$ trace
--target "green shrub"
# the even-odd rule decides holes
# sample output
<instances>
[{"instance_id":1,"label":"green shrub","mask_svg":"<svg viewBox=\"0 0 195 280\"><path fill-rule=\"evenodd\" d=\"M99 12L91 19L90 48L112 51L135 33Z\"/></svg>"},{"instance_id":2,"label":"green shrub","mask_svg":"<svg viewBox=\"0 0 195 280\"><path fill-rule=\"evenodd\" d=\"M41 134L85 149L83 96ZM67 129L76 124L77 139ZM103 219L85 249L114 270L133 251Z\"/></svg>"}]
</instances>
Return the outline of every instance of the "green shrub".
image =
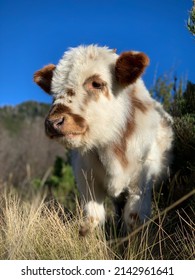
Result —
<instances>
[{"instance_id":1,"label":"green shrub","mask_svg":"<svg viewBox=\"0 0 195 280\"><path fill-rule=\"evenodd\" d=\"M50 198L56 200L67 207L70 211L74 211L76 206L75 203L75 198L78 194L74 179L72 168L69 162L69 158L65 161L62 157L57 157L54 164L53 171L51 175L46 182L46 186L48 187L49 193Z\"/></svg>"}]
</instances>

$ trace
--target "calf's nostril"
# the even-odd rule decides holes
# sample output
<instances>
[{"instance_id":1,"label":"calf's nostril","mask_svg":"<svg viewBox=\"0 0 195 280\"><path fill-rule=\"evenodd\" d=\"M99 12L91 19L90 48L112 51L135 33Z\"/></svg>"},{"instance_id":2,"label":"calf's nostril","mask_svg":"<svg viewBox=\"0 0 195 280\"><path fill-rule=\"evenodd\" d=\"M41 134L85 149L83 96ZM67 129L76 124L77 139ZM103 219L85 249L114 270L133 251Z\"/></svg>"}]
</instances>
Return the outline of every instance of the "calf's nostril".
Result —
<instances>
[{"instance_id":1,"label":"calf's nostril","mask_svg":"<svg viewBox=\"0 0 195 280\"><path fill-rule=\"evenodd\" d=\"M62 134L62 127L65 121L65 118L64 117L60 117L55 119L49 118L48 117L45 121L45 130L47 135L51 137L53 136L57 136Z\"/></svg>"},{"instance_id":2,"label":"calf's nostril","mask_svg":"<svg viewBox=\"0 0 195 280\"><path fill-rule=\"evenodd\" d=\"M62 124L63 126L64 121L64 117L62 117L53 121L53 124L55 128L59 128Z\"/></svg>"}]
</instances>

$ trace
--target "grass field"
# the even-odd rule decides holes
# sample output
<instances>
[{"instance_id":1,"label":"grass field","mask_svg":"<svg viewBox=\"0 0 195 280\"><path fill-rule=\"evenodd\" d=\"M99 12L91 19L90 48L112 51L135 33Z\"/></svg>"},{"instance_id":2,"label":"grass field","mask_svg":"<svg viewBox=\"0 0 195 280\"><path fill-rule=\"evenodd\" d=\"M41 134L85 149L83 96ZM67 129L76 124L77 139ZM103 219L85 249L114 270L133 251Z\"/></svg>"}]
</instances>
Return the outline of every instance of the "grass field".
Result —
<instances>
[{"instance_id":1,"label":"grass field","mask_svg":"<svg viewBox=\"0 0 195 280\"><path fill-rule=\"evenodd\" d=\"M177 202L161 213L155 204L154 209L155 216L143 227L138 229L127 237L117 238L113 231L109 229L114 227L111 222L106 224L107 232L104 228L99 228L94 232L84 238L78 236L79 224L81 220L81 210L77 204L77 213L67 216L61 205L56 204L46 203L43 196L39 193L28 196L24 196L18 193L13 187L1 186L0 211L0 259L6 259L10 260L21 259L62 259L66 260L75 259L87 260L92 259L101 259L101 260L114 259L194 259L195 255L195 237L193 217L195 213L191 207L188 213L182 208L176 210L176 205L182 201ZM190 192L189 197L193 196L195 192ZM188 197L183 197L184 201Z\"/></svg>"}]
</instances>

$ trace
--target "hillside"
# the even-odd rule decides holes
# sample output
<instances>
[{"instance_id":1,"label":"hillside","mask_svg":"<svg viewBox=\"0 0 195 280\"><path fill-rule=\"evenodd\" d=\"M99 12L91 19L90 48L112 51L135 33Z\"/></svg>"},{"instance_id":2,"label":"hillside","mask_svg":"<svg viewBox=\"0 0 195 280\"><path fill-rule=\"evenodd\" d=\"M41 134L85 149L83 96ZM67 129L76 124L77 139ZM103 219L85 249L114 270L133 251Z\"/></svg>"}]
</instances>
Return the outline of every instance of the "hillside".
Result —
<instances>
[{"instance_id":1,"label":"hillside","mask_svg":"<svg viewBox=\"0 0 195 280\"><path fill-rule=\"evenodd\" d=\"M21 184L23 182L28 178L42 178L49 167L53 166L56 156L60 156L65 157L65 151L63 147L47 138L44 131L44 119L48 112L49 108L49 104L40 103L29 101L16 106L5 106L0 108L0 128L1 132L0 137L0 181L10 181L15 185Z\"/></svg>"}]
</instances>

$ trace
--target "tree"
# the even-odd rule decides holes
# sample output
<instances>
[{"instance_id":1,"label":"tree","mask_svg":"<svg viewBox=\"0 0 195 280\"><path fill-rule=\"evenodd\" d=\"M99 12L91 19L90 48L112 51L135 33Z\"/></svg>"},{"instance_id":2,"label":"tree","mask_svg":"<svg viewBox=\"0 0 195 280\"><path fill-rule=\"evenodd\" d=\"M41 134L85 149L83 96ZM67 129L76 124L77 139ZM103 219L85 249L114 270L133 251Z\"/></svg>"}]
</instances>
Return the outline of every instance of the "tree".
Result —
<instances>
[{"instance_id":1,"label":"tree","mask_svg":"<svg viewBox=\"0 0 195 280\"><path fill-rule=\"evenodd\" d=\"M175 76L174 80L174 82L170 76L171 75L164 74L157 79L154 85L150 91L153 98L163 104L164 108L168 111L169 111L172 99L173 99L173 95L176 90L176 83L177 79Z\"/></svg>"},{"instance_id":2,"label":"tree","mask_svg":"<svg viewBox=\"0 0 195 280\"><path fill-rule=\"evenodd\" d=\"M193 0L193 6L190 12L190 13L187 24L188 29L194 36L195 34L195 0Z\"/></svg>"},{"instance_id":3,"label":"tree","mask_svg":"<svg viewBox=\"0 0 195 280\"><path fill-rule=\"evenodd\" d=\"M174 148L174 162L173 169L175 174L179 174L180 179L177 183L176 189L179 187L180 191L186 192L194 187L195 175L195 84L188 82L185 90L182 96L177 94L174 99L174 101L171 107L171 112L174 118L175 145Z\"/></svg>"},{"instance_id":4,"label":"tree","mask_svg":"<svg viewBox=\"0 0 195 280\"><path fill-rule=\"evenodd\" d=\"M165 75L158 78L155 84L152 89L151 93L153 97L162 103L164 107L172 116L174 120L173 128L175 137L174 141L173 156L173 162L171 167L172 173L169 183L167 181L167 196L170 196L170 193L172 193L171 200L176 200L183 196L194 188L195 176L195 84L188 81L184 91L184 84L181 78L178 82L177 76L171 79L169 76Z\"/></svg>"}]
</instances>

